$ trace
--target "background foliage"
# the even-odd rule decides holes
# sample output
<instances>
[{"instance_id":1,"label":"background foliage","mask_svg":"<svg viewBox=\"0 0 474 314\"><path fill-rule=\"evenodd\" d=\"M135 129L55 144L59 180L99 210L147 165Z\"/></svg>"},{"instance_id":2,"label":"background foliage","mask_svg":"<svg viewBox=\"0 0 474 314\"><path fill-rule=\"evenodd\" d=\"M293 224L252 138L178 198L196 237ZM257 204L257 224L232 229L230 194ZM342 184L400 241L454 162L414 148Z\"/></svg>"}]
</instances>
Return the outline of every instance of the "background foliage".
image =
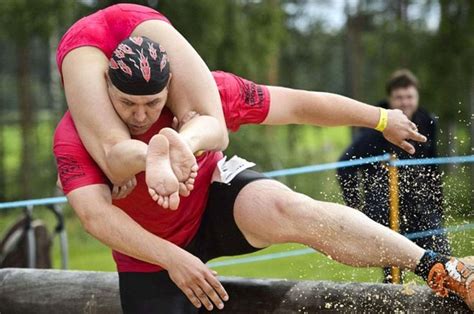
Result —
<instances>
[{"instance_id":1,"label":"background foliage","mask_svg":"<svg viewBox=\"0 0 474 314\"><path fill-rule=\"evenodd\" d=\"M228 0L224 1L202 0L152 0L130 1L156 8L165 14L173 24L192 44L211 68L232 72L261 83L282 85L290 87L339 93L372 104L385 97L384 82L391 72L402 67L410 68L421 80L421 105L437 116L440 128L438 145L442 156L473 154L474 73L474 2L467 0L337 0ZM51 141L55 126L67 108L55 62L55 50L62 35L74 21L101 8L122 1L100 0L2 0L0 4L0 149L0 201L53 196L56 174L51 148ZM352 129L344 128L323 129L311 126L294 126L272 127L249 126L232 135L228 155L236 154L256 162L261 171L335 161L351 140ZM443 168L449 223L473 220L472 204L474 167L461 165ZM319 199L340 201L339 189L334 181L334 172L323 174L281 178L289 186ZM339 16L340 24L330 22ZM0 223L0 235L6 226Z\"/></svg>"}]
</instances>

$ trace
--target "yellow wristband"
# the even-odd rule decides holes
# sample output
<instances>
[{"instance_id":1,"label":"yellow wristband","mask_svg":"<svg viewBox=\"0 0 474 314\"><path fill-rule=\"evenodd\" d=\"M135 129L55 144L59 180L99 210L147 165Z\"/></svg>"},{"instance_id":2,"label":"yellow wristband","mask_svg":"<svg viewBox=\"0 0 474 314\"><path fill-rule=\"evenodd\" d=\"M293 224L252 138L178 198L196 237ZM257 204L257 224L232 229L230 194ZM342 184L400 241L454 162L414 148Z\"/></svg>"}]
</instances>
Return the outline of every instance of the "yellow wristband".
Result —
<instances>
[{"instance_id":1,"label":"yellow wristband","mask_svg":"<svg viewBox=\"0 0 474 314\"><path fill-rule=\"evenodd\" d=\"M388 113L386 109L382 108L380 108L380 116L379 121L375 129L381 132L382 132L386 129L388 122Z\"/></svg>"}]
</instances>

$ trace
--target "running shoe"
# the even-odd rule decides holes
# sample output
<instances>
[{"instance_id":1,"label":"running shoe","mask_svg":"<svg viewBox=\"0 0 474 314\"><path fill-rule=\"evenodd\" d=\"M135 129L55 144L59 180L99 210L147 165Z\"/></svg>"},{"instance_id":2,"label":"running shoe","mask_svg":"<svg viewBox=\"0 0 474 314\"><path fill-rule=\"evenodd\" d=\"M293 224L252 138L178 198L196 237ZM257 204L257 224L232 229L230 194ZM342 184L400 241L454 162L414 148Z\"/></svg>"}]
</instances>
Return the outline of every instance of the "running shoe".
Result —
<instances>
[{"instance_id":1,"label":"running shoe","mask_svg":"<svg viewBox=\"0 0 474 314\"><path fill-rule=\"evenodd\" d=\"M456 258L452 258L444 264L442 263L435 263L429 272L427 284L440 296L445 297L451 292L460 296L471 310L474 311L474 266L463 262Z\"/></svg>"}]
</instances>

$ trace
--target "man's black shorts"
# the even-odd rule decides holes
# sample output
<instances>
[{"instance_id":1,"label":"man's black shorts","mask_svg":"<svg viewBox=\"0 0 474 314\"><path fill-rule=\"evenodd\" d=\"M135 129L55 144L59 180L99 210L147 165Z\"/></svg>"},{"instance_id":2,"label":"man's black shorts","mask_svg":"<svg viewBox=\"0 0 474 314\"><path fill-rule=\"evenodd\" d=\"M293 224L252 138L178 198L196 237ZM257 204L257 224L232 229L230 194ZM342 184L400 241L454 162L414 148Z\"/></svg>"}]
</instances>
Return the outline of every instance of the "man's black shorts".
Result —
<instances>
[{"instance_id":1,"label":"man's black shorts","mask_svg":"<svg viewBox=\"0 0 474 314\"><path fill-rule=\"evenodd\" d=\"M254 181L267 178L263 174L250 170L245 170L239 174L228 184L217 182L211 184L207 206L199 229L195 237L186 248L187 251L198 257L204 262L217 257L237 255L254 252L258 250L250 245L238 228L235 222L233 212L234 204L238 194L246 185ZM152 273L141 273L125 272L119 273L121 303L124 313L195 313L199 311L188 301L186 296L173 284L166 271Z\"/></svg>"}]
</instances>

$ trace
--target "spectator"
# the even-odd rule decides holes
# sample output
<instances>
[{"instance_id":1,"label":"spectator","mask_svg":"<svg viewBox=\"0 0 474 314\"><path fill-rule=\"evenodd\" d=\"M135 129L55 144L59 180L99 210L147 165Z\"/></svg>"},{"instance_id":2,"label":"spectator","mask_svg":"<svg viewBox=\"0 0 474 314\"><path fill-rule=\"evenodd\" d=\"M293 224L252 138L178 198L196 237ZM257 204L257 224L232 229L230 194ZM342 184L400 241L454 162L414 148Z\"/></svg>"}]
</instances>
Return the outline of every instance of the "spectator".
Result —
<instances>
[{"instance_id":1,"label":"spectator","mask_svg":"<svg viewBox=\"0 0 474 314\"><path fill-rule=\"evenodd\" d=\"M392 74L386 85L387 100L380 101L379 106L389 109L400 109L413 122L417 125L419 132L427 137L427 143L412 142L416 150L415 154L411 155L387 141L380 132L372 129L362 129L341 157L340 161L380 155L387 153L394 154L400 159L436 157L436 124L434 118L426 111L419 107L419 87L417 78L409 70L398 70ZM403 234L441 228L443 220L443 203L442 186L439 169L434 165L399 167L400 231ZM372 219L386 226L389 226L389 201L388 170L382 163L338 169L338 177L346 204L351 207L359 209ZM450 248L445 234L413 239L419 246L446 254L450 254ZM385 282L390 282L390 269L384 269Z\"/></svg>"}]
</instances>

